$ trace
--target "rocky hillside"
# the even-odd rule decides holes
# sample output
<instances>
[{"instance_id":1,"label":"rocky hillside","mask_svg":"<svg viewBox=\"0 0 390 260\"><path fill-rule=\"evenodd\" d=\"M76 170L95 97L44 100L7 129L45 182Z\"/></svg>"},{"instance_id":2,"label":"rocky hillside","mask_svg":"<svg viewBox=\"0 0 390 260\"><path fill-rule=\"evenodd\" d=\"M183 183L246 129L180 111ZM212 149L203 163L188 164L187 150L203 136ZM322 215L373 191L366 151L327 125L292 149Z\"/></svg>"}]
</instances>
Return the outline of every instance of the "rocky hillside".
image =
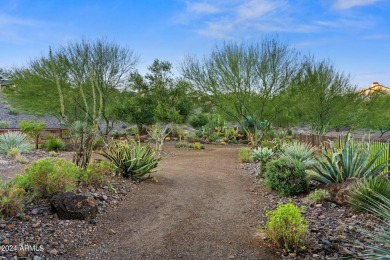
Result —
<instances>
[{"instance_id":1,"label":"rocky hillside","mask_svg":"<svg viewBox=\"0 0 390 260\"><path fill-rule=\"evenodd\" d=\"M36 116L32 114L28 114L16 113L9 109L10 105L3 99L3 94L0 89L0 122L7 122L9 125L9 127L18 127L19 121L24 120L28 120L30 121L36 119L41 122L45 122L46 123L46 127L53 128L57 128L61 126L60 121L56 118L52 116L47 115L39 117Z\"/></svg>"}]
</instances>

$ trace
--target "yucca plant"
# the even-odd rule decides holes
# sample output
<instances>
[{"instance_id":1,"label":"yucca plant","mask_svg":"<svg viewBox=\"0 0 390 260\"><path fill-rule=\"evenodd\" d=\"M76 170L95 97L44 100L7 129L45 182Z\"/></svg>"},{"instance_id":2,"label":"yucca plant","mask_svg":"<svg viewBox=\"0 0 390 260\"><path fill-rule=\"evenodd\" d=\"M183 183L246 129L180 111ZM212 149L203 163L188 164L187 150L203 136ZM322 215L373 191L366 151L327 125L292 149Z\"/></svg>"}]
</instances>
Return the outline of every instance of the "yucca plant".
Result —
<instances>
[{"instance_id":1,"label":"yucca plant","mask_svg":"<svg viewBox=\"0 0 390 260\"><path fill-rule=\"evenodd\" d=\"M371 159L370 148L370 144L366 142L361 142L355 143L350 135L347 135L344 141L342 148L338 149L333 142L330 142L330 147L323 150L323 158L318 159L318 165L313 165L313 169L316 174L313 178L325 184L332 183L341 183L350 178L356 178L360 179L366 177L374 177L380 175L386 167L386 164L379 164L375 166L385 150L379 150Z\"/></svg>"},{"instance_id":2,"label":"yucca plant","mask_svg":"<svg viewBox=\"0 0 390 260\"><path fill-rule=\"evenodd\" d=\"M30 151L32 147L28 141L28 138L26 134L20 132L16 132L10 131L0 135L0 154L7 154L7 152L13 148L17 148L21 153L26 153Z\"/></svg>"},{"instance_id":3,"label":"yucca plant","mask_svg":"<svg viewBox=\"0 0 390 260\"><path fill-rule=\"evenodd\" d=\"M264 163L269 160L274 156L274 152L270 148L266 147L258 147L252 151L252 160L255 161L259 161L263 163Z\"/></svg>"},{"instance_id":4,"label":"yucca plant","mask_svg":"<svg viewBox=\"0 0 390 260\"><path fill-rule=\"evenodd\" d=\"M157 167L159 161L156 157L156 153L154 149L147 145L143 147L139 142L135 142L133 139L129 141L121 141L115 142L109 146L105 152L99 153L113 163L116 169L123 177L130 178L134 180L139 181L145 179L145 175L152 172L150 171Z\"/></svg>"},{"instance_id":5,"label":"yucca plant","mask_svg":"<svg viewBox=\"0 0 390 260\"><path fill-rule=\"evenodd\" d=\"M292 161L297 160L301 162L305 165L306 168L310 168L316 164L317 162L314 156L314 154L316 150L317 149L310 144L308 143L291 142L293 143L287 143L282 145L281 150L281 156L286 158Z\"/></svg>"}]
</instances>

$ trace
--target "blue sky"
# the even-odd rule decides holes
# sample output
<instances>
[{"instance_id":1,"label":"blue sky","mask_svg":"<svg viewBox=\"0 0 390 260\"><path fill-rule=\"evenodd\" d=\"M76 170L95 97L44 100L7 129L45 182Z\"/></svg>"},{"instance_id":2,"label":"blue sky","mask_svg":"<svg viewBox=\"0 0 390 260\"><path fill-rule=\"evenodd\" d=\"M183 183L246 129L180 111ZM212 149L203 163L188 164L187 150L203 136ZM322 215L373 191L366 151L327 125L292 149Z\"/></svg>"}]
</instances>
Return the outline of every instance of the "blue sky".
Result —
<instances>
[{"instance_id":1,"label":"blue sky","mask_svg":"<svg viewBox=\"0 0 390 260\"><path fill-rule=\"evenodd\" d=\"M209 0L50 0L0 0L0 67L24 66L30 59L46 54L50 45L54 47L84 38L91 40L104 37L109 40L131 49L140 56L139 70L142 74L155 58L171 61L176 68L185 55L196 55L200 57L208 55L214 46L225 41L250 42L260 42L264 36L277 36L280 40L285 41L304 53L310 53L319 59L330 59L340 70L350 74L354 83L360 88L369 87L374 80L390 87L390 0Z\"/></svg>"}]
</instances>

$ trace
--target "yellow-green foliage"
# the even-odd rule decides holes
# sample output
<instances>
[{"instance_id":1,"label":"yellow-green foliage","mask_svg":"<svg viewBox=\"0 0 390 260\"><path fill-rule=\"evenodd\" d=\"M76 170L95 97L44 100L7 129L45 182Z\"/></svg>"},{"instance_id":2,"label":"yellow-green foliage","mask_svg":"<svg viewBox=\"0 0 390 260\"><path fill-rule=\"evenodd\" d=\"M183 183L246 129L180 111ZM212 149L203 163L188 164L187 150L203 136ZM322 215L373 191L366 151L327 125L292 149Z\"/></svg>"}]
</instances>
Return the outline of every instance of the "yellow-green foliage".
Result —
<instances>
[{"instance_id":1,"label":"yellow-green foliage","mask_svg":"<svg viewBox=\"0 0 390 260\"><path fill-rule=\"evenodd\" d=\"M193 148L197 149L201 150L199 149L204 149L204 147L201 143L197 142L193 144Z\"/></svg>"},{"instance_id":2,"label":"yellow-green foliage","mask_svg":"<svg viewBox=\"0 0 390 260\"><path fill-rule=\"evenodd\" d=\"M3 217L9 218L10 217L14 217L16 216L23 211L24 203L23 199L24 197L24 190L20 188L11 186L9 185L1 185L0 188L0 216Z\"/></svg>"},{"instance_id":3,"label":"yellow-green foliage","mask_svg":"<svg viewBox=\"0 0 390 260\"><path fill-rule=\"evenodd\" d=\"M317 204L321 202L331 198L331 194L326 190L322 189L318 189L310 193L304 200L305 203L311 205Z\"/></svg>"},{"instance_id":4,"label":"yellow-green foliage","mask_svg":"<svg viewBox=\"0 0 390 260\"><path fill-rule=\"evenodd\" d=\"M16 187L20 187L24 189L34 197L48 198L57 193L75 190L77 183L80 169L72 163L62 158L45 158L33 162L30 166L25 169L23 174L17 176L14 180L14 184Z\"/></svg>"},{"instance_id":5,"label":"yellow-green foliage","mask_svg":"<svg viewBox=\"0 0 390 260\"><path fill-rule=\"evenodd\" d=\"M270 239L272 243L284 249L288 252L296 252L303 249L305 243L304 239L309 227L309 222L305 220L301 213L304 209L304 207L299 208L290 202L285 204L280 204L276 210L267 212L266 216L270 218L266 224L266 236Z\"/></svg>"},{"instance_id":6,"label":"yellow-green foliage","mask_svg":"<svg viewBox=\"0 0 390 260\"><path fill-rule=\"evenodd\" d=\"M252 160L252 149L248 147L243 147L239 149L239 156L238 156L240 161L245 163L253 161Z\"/></svg>"},{"instance_id":7,"label":"yellow-green foliage","mask_svg":"<svg viewBox=\"0 0 390 260\"><path fill-rule=\"evenodd\" d=\"M11 149L7 151L7 157L14 158L14 159L19 156L20 156L20 150L16 147L15 147L11 148Z\"/></svg>"},{"instance_id":8,"label":"yellow-green foliage","mask_svg":"<svg viewBox=\"0 0 390 260\"><path fill-rule=\"evenodd\" d=\"M99 161L101 162L91 163L89 164L86 170L82 171L80 174L80 183L87 186L90 185L96 187L100 187L106 184L107 184L108 180L107 181L107 176L111 175L115 172L115 168L111 163L104 161Z\"/></svg>"}]
</instances>

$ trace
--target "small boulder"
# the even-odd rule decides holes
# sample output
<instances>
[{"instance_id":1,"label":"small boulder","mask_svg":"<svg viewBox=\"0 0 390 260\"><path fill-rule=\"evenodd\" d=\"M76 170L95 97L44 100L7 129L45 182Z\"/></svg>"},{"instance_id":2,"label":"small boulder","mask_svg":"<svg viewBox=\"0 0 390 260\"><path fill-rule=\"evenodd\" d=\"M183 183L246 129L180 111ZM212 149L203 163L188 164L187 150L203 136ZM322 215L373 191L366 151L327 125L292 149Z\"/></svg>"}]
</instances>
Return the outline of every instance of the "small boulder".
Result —
<instances>
[{"instance_id":1,"label":"small boulder","mask_svg":"<svg viewBox=\"0 0 390 260\"><path fill-rule=\"evenodd\" d=\"M330 200L338 205L343 206L349 205L350 201L350 193L352 190L356 182L356 178L351 178L341 183L334 183L328 184L325 188L328 192L332 194L332 198Z\"/></svg>"},{"instance_id":2,"label":"small boulder","mask_svg":"<svg viewBox=\"0 0 390 260\"><path fill-rule=\"evenodd\" d=\"M59 219L73 219L86 220L90 220L95 218L98 212L98 204L96 200L82 195L69 192L65 192L67 193L62 193L54 196L51 200L51 207L53 212L57 213Z\"/></svg>"}]
</instances>

